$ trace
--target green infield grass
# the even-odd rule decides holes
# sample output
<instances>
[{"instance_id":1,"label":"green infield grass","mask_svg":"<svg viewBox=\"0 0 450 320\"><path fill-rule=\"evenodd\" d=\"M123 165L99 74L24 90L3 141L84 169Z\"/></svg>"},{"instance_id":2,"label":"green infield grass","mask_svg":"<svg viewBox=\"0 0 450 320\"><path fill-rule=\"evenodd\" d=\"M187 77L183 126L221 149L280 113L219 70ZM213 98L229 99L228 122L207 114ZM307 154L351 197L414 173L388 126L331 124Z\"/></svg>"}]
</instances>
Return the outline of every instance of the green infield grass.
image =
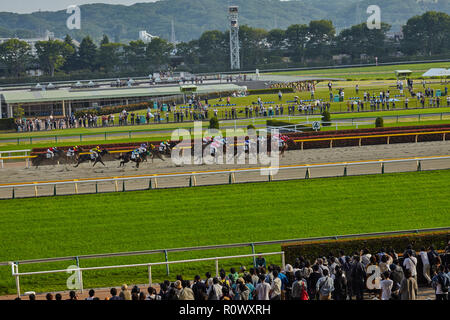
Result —
<instances>
[{"instance_id":1,"label":"green infield grass","mask_svg":"<svg viewBox=\"0 0 450 320\"><path fill-rule=\"evenodd\" d=\"M450 202L447 192L450 170L273 182L143 191L118 193L7 200L0 202L0 261L71 256L90 254L222 244L387 231L449 226ZM121 269L83 272L84 288L116 286L124 284L148 283L147 267L132 269ZM21 279L22 292L30 290L41 292L64 290L69 274L23 276ZM204 275L206 271L214 272L214 261L201 263L174 265L170 267L170 276L165 275L165 266L153 268L153 280L174 279L176 274L182 274L189 278L196 274ZM164 254L88 260L81 260L81 267L164 261ZM176 260L252 253L249 248L170 253L169 260ZM4 266L0 270L0 294L15 294L15 284L10 267ZM64 269L76 263L72 261L34 265L18 265L21 272L51 269ZM252 260L248 258L219 263L227 272L231 266L250 265ZM280 251L280 245L257 247L257 252ZM280 263L280 257L267 258L269 263Z\"/></svg>"}]
</instances>

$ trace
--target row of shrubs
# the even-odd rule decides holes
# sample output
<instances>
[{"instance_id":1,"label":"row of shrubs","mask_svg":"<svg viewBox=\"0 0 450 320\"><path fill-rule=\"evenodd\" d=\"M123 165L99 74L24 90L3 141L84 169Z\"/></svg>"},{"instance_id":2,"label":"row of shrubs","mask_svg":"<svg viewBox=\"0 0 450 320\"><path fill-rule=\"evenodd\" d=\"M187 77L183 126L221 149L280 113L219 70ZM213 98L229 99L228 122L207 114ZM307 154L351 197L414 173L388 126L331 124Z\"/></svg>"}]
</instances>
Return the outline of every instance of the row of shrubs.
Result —
<instances>
[{"instance_id":1,"label":"row of shrubs","mask_svg":"<svg viewBox=\"0 0 450 320\"><path fill-rule=\"evenodd\" d=\"M248 90L249 95L266 94L276 94L281 91L283 93L293 93L294 91L294 89L290 87L286 87L288 88L277 88L259 89L252 89Z\"/></svg>"},{"instance_id":2,"label":"row of shrubs","mask_svg":"<svg viewBox=\"0 0 450 320\"><path fill-rule=\"evenodd\" d=\"M446 247L450 237L450 232L445 231L443 232L434 232L418 234L407 234L391 236L379 236L342 240L314 241L298 243L282 244L281 250L285 252L286 263L293 264L299 256L314 260L318 257L328 256L330 253L336 256L339 254L339 250L343 250L348 256L354 252L358 252L365 247L372 253L377 252L382 248L388 249L393 248L396 252L401 253L405 250L408 245L412 245L415 250L419 250L422 246L426 248L433 246L437 249L442 249Z\"/></svg>"},{"instance_id":3,"label":"row of shrubs","mask_svg":"<svg viewBox=\"0 0 450 320\"><path fill-rule=\"evenodd\" d=\"M124 105L116 106L112 106L86 110L78 110L75 114L76 117L80 117L91 114L100 116L119 113L125 110L128 112L146 109L147 108L154 105L152 104L154 103L147 102L143 102L143 103Z\"/></svg>"},{"instance_id":4,"label":"row of shrubs","mask_svg":"<svg viewBox=\"0 0 450 320\"><path fill-rule=\"evenodd\" d=\"M15 120L12 118L3 118L1 119L0 120L0 130L11 130L15 129Z\"/></svg>"}]
</instances>

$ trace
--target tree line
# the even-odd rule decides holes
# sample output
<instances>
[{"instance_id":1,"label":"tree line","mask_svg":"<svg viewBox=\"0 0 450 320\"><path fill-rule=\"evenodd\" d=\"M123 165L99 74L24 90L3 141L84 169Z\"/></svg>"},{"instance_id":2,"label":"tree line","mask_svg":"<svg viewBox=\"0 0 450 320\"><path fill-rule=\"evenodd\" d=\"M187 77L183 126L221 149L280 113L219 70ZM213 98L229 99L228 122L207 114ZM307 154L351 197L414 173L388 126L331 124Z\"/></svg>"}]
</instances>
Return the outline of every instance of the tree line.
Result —
<instances>
[{"instance_id":1,"label":"tree line","mask_svg":"<svg viewBox=\"0 0 450 320\"><path fill-rule=\"evenodd\" d=\"M409 19L403 29L403 38L388 37L391 26L385 23L381 23L381 28L369 30L365 23L353 26L338 33L330 20L315 20L307 24L294 24L285 29L264 30L243 25L239 30L241 58L241 69L246 70L260 68L300 66L315 63L333 64L333 55L345 55L343 63L373 62L374 57L383 58L397 56L434 56L448 54L450 50L450 16L441 12L432 11ZM0 60L6 68L6 76L19 78L29 69L42 69L47 76L64 75L114 74L125 73L144 75L162 70L174 70L198 72L228 71L230 67L229 56L229 31L212 30L204 32L199 39L173 44L161 38L155 38L152 42L132 41L127 44L111 42L106 34L98 45L87 35L77 47L72 39L68 34L63 41L59 40L40 41L35 44L36 55L32 55L30 44L17 39L9 39L0 45Z\"/></svg>"}]
</instances>

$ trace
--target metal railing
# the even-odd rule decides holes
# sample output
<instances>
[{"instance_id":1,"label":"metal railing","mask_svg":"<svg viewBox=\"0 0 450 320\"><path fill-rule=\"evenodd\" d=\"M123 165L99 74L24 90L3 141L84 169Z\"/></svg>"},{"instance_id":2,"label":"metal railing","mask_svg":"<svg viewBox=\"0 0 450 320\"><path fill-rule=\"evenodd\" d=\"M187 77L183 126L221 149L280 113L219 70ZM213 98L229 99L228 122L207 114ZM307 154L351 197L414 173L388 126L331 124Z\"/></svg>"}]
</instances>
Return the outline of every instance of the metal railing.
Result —
<instances>
[{"instance_id":1,"label":"metal railing","mask_svg":"<svg viewBox=\"0 0 450 320\"><path fill-rule=\"evenodd\" d=\"M15 279L16 284L17 294L20 298L20 276L60 273L65 273L73 271L77 272L77 275L81 292L83 292L83 277L82 275L83 271L103 270L123 268L127 268L148 267L148 272L149 286L152 286L153 281L152 278L152 266L167 265L173 264L190 263L209 261L215 261L215 266L216 276L219 277L219 260L232 259L245 258L261 256L281 255L283 270L285 267L285 252L272 252L260 254L253 254L230 256L214 257L195 259L149 263L134 264L91 267L77 268L71 269L71 268L60 270L51 270L27 272L20 273L18 269L19 264L14 262L10 263L12 271L12 275Z\"/></svg>"},{"instance_id":2,"label":"metal railing","mask_svg":"<svg viewBox=\"0 0 450 320\"><path fill-rule=\"evenodd\" d=\"M149 250L126 252L84 255L65 257L48 258L2 262L1 261L0 266L6 266L10 265L12 269L12 274L16 279L17 294L20 295L20 276L31 275L55 273L66 273L69 269L61 270L53 270L19 273L18 265L46 263L68 261L76 261L77 268L72 270L81 270L82 271L118 268L150 266L149 271L149 283L152 284L151 271L151 266L162 265L166 265L166 272L169 276L169 264L200 262L201 261L216 261L216 274L218 274L218 260L223 259L231 259L247 257L253 257L253 265L257 256L282 255L282 265L285 266L284 252L256 253L256 246L262 246L319 241L327 241L364 238L370 237L425 233L446 231L450 231L450 227L439 227L437 228L417 229L379 232L358 234L340 235L318 237L275 240L254 242L227 244L203 246ZM153 254L163 253L166 257L164 262L127 265L109 266L80 268L80 260L123 257L153 255ZM244 248L249 246L252 250L252 254L235 256L219 257L211 257L200 259L195 259L176 261L169 261L167 253L200 251L235 248Z\"/></svg>"},{"instance_id":3,"label":"metal railing","mask_svg":"<svg viewBox=\"0 0 450 320\"><path fill-rule=\"evenodd\" d=\"M27 154L33 150L28 149L26 150L16 150L0 151L0 168L4 168L4 160L11 160L21 158L16 156L11 156L11 154L19 154L17 153L23 154L27 162L27 167L29 167L29 163L28 161L29 159ZM8 154L8 157L3 157L3 154Z\"/></svg>"},{"instance_id":4,"label":"metal railing","mask_svg":"<svg viewBox=\"0 0 450 320\"><path fill-rule=\"evenodd\" d=\"M317 164L293 165L289 165L277 167L266 167L225 170L190 172L142 175L136 176L110 177L91 179L75 179L55 181L32 182L18 183L0 184L0 190L8 188L13 190L11 199L15 199L15 189L20 188L30 187L34 188L34 197L38 197L38 187L43 186L53 186L54 191L53 196L57 195L56 185L73 185L75 194L79 194L79 184L88 183L95 184L96 193L98 193L98 183L111 182L115 183L115 192L121 192L126 191L125 181L148 180L148 188L142 190L158 189L158 179L166 178L189 177L189 186L193 187L197 186L197 182L196 177L223 174L229 175L228 184L236 183L236 174L241 173L264 172L270 182L273 180L273 172L297 169L306 169L305 179L309 179L311 175L311 169L334 167L344 167L343 176L348 176L348 166L361 165L380 165L381 169L380 174L385 174L385 164L394 163L399 163L416 162L417 167L417 171L422 171L422 161L435 160L446 160L450 159L450 155L445 156L420 157L393 159L387 160L383 159L373 160L344 162ZM186 187L186 185L178 185L175 187ZM119 182L122 182L122 188L119 187Z\"/></svg>"}]
</instances>

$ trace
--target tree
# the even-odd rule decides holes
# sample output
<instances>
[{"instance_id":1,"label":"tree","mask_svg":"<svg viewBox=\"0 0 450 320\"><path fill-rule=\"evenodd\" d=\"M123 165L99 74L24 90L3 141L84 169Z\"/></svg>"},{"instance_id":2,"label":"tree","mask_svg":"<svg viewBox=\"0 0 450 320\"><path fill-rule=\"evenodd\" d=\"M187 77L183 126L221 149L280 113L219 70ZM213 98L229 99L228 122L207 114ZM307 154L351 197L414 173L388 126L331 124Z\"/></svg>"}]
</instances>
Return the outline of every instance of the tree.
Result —
<instances>
[{"instance_id":1,"label":"tree","mask_svg":"<svg viewBox=\"0 0 450 320\"><path fill-rule=\"evenodd\" d=\"M242 58L241 61L241 68L253 68L260 65L264 64L266 60L265 58L267 43L268 32L266 30L248 27L247 25L242 25L239 30L239 34L241 53Z\"/></svg>"},{"instance_id":2,"label":"tree","mask_svg":"<svg viewBox=\"0 0 450 320\"><path fill-rule=\"evenodd\" d=\"M198 41L199 49L201 56L201 63L207 63L215 66L217 70L229 69L229 32L223 33L220 31L215 30L213 31L207 31L202 34Z\"/></svg>"},{"instance_id":3,"label":"tree","mask_svg":"<svg viewBox=\"0 0 450 320\"><path fill-rule=\"evenodd\" d=\"M129 68L135 71L139 70L142 71L148 71L148 59L146 54L147 48L146 44L143 41L139 40L137 41L132 41L126 46L124 48L125 65Z\"/></svg>"},{"instance_id":4,"label":"tree","mask_svg":"<svg viewBox=\"0 0 450 320\"><path fill-rule=\"evenodd\" d=\"M87 37L83 38L83 39L80 45L78 53L79 59L80 68L83 69L90 69L88 70L93 71L96 69L97 65L97 47L93 41L88 35Z\"/></svg>"},{"instance_id":5,"label":"tree","mask_svg":"<svg viewBox=\"0 0 450 320\"><path fill-rule=\"evenodd\" d=\"M336 53L350 55L353 59L360 58L361 54L365 54L369 56L383 56L386 52L386 33L390 30L391 26L385 23L381 23L381 29L368 29L366 23L361 23L363 24L356 25L342 31L341 32L336 39Z\"/></svg>"},{"instance_id":6,"label":"tree","mask_svg":"<svg viewBox=\"0 0 450 320\"><path fill-rule=\"evenodd\" d=\"M31 59L31 50L30 46L27 42L16 39L9 39L0 45L0 59L6 66L10 75L14 77L19 77L26 68Z\"/></svg>"},{"instance_id":7,"label":"tree","mask_svg":"<svg viewBox=\"0 0 450 320\"><path fill-rule=\"evenodd\" d=\"M292 52L291 56L295 62L296 61L303 62L304 58L306 44L308 40L308 34L309 30L307 25L302 25L296 24L288 27L286 31L286 35L288 46L291 52Z\"/></svg>"},{"instance_id":8,"label":"tree","mask_svg":"<svg viewBox=\"0 0 450 320\"><path fill-rule=\"evenodd\" d=\"M64 64L61 69L68 73L72 71L79 69L77 53L78 55L77 49L71 36L67 34L64 40L64 43L69 46L74 50L70 50L65 57L65 61Z\"/></svg>"},{"instance_id":9,"label":"tree","mask_svg":"<svg viewBox=\"0 0 450 320\"><path fill-rule=\"evenodd\" d=\"M170 55L171 52L174 48L172 44L163 39L158 37L153 39L147 46L146 54L149 61L151 65L158 69L163 65L168 64Z\"/></svg>"},{"instance_id":10,"label":"tree","mask_svg":"<svg viewBox=\"0 0 450 320\"><path fill-rule=\"evenodd\" d=\"M336 31L331 20L318 20L316 21L311 21L309 25L308 32L308 37L309 39L306 45L306 55L311 58L318 58L316 57L328 58L331 54L331 49L330 51L331 44L335 36Z\"/></svg>"},{"instance_id":11,"label":"tree","mask_svg":"<svg viewBox=\"0 0 450 320\"><path fill-rule=\"evenodd\" d=\"M402 42L402 51L408 54L415 54L430 55L444 53L450 49L450 17L448 14L441 12L430 11L420 16L416 16L408 20L406 25L403 28L404 38Z\"/></svg>"},{"instance_id":12,"label":"tree","mask_svg":"<svg viewBox=\"0 0 450 320\"><path fill-rule=\"evenodd\" d=\"M98 66L106 71L106 72L110 72L118 69L121 62L121 55L123 46L119 43L105 43L101 44L98 55Z\"/></svg>"},{"instance_id":13,"label":"tree","mask_svg":"<svg viewBox=\"0 0 450 320\"><path fill-rule=\"evenodd\" d=\"M66 57L73 53L73 48L69 45L61 41L57 40L50 40L48 41L38 41L35 45L37 52L39 63L42 68L51 76L53 77L56 69L60 68L64 64Z\"/></svg>"},{"instance_id":14,"label":"tree","mask_svg":"<svg viewBox=\"0 0 450 320\"><path fill-rule=\"evenodd\" d=\"M211 118L209 124L209 129L216 129L218 130L220 126L219 127L219 122L217 116L216 118L215 116Z\"/></svg>"}]
</instances>

